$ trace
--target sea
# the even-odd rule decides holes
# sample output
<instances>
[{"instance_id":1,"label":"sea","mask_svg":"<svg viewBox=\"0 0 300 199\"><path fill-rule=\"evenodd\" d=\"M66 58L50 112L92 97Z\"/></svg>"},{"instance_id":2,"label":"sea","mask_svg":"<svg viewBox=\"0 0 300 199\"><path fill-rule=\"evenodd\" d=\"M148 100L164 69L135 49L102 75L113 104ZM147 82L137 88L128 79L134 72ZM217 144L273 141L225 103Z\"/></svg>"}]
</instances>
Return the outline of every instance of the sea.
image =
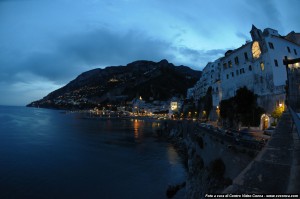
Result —
<instances>
[{"instance_id":1,"label":"sea","mask_svg":"<svg viewBox=\"0 0 300 199\"><path fill-rule=\"evenodd\" d=\"M160 123L154 120L149 120L113 118L88 118L82 113L73 113L57 110L11 106L0 106L0 198L7 199L82 199L118 199L129 198L154 199L167 198L166 191L169 185L175 185L184 182L186 178L186 172L183 162L176 151L172 144L156 135L156 131ZM183 198L185 193L184 188L176 194L174 198Z\"/></svg>"}]
</instances>

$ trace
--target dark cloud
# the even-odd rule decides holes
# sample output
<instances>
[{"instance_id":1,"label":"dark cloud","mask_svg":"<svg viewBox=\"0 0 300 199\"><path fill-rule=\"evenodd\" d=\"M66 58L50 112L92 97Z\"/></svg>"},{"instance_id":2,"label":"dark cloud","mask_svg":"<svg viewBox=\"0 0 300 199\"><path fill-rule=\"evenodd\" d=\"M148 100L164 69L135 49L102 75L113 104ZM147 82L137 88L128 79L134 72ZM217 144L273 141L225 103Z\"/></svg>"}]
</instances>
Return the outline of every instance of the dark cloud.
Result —
<instances>
[{"instance_id":1,"label":"dark cloud","mask_svg":"<svg viewBox=\"0 0 300 199\"><path fill-rule=\"evenodd\" d=\"M157 39L151 38L140 32L136 31L130 31L125 34L118 34L105 30L97 30L99 31L94 31L86 35L75 35L66 39L61 42L63 44L61 47L63 54L68 54L73 56L80 60L89 65L98 65L125 64L131 61L139 59L151 59L158 60L170 55L164 50L169 48L171 44Z\"/></svg>"},{"instance_id":2,"label":"dark cloud","mask_svg":"<svg viewBox=\"0 0 300 199\"><path fill-rule=\"evenodd\" d=\"M32 0L0 0L0 2L8 2L19 1L23 2L22 1L24 2L29 1L34 1Z\"/></svg>"},{"instance_id":3,"label":"dark cloud","mask_svg":"<svg viewBox=\"0 0 300 199\"><path fill-rule=\"evenodd\" d=\"M220 49L204 50L196 50L185 47L181 47L180 49L179 47L179 52L184 55L187 56L191 56L195 57L204 58L212 56L221 56L229 49Z\"/></svg>"},{"instance_id":4,"label":"dark cloud","mask_svg":"<svg viewBox=\"0 0 300 199\"><path fill-rule=\"evenodd\" d=\"M247 35L241 32L237 32L236 35L238 37L245 40L246 41L251 40L249 35Z\"/></svg>"},{"instance_id":5,"label":"dark cloud","mask_svg":"<svg viewBox=\"0 0 300 199\"><path fill-rule=\"evenodd\" d=\"M283 30L283 25L281 11L280 13L281 8L276 4L276 1L270 0L266 0L260 1L262 0L258 0L254 2L252 1L247 1L247 5L250 10L252 11L248 13L248 14L250 18L257 26L261 26L263 28L268 28L266 27L274 28L278 30Z\"/></svg>"},{"instance_id":6,"label":"dark cloud","mask_svg":"<svg viewBox=\"0 0 300 199\"><path fill-rule=\"evenodd\" d=\"M0 64L6 66L5 74L1 74L2 81L15 81L10 77L17 73L24 72L31 73L45 78L51 81L61 83L67 81L85 71L97 67L101 67L115 65L125 65L130 62L141 59L158 61L165 58L173 59L174 56L169 53L170 45L169 43L145 36L142 32L132 31L122 35L101 29L83 34L74 34L57 40L55 49L43 50L39 52L35 52L30 54L21 61L17 62L12 61L8 64L0 61Z\"/></svg>"},{"instance_id":7,"label":"dark cloud","mask_svg":"<svg viewBox=\"0 0 300 199\"><path fill-rule=\"evenodd\" d=\"M191 66L196 69L199 69L199 67L203 67L202 68L209 62L213 61L219 57L225 56L224 55L224 53L229 49L220 49L202 50L198 50L192 49L185 47L179 47L181 48L177 48L177 50L179 53L180 54L187 58L192 65ZM198 63L196 66L195 63Z\"/></svg>"},{"instance_id":8,"label":"dark cloud","mask_svg":"<svg viewBox=\"0 0 300 199\"><path fill-rule=\"evenodd\" d=\"M206 54L208 56L219 56L217 57L222 56L224 56L224 53L229 49L225 48L227 49L214 49L205 51L204 50L202 54L205 58Z\"/></svg>"},{"instance_id":9,"label":"dark cloud","mask_svg":"<svg viewBox=\"0 0 300 199\"><path fill-rule=\"evenodd\" d=\"M269 27L278 30L280 34L286 34L292 30L299 32L299 0L291 0L287 2L278 0L258 0L246 1L234 0L229 3L221 0L211 0L184 2L179 1L175 3L171 0L164 1L156 0L149 2L113 1L72 1L72 5L67 1L5 0L0 0L0 19L1 23L0 34L0 92L16 90L14 96L20 96L20 87L24 88L23 94L31 97L32 93L41 98L44 94L39 93L41 88L34 85L45 83L42 87L49 90L63 85L74 78L82 72L98 67L117 65L123 65L140 59L158 61L165 58L176 65L182 64L201 70L207 63L224 55L227 47L234 48L241 45L240 38L244 40L250 39L249 32L252 24L261 29ZM6 103L11 100L7 97ZM21 102L21 97L16 98Z\"/></svg>"},{"instance_id":10,"label":"dark cloud","mask_svg":"<svg viewBox=\"0 0 300 199\"><path fill-rule=\"evenodd\" d=\"M282 16L279 10L275 4L275 2L271 0L263 0L265 1L260 1L261 3L262 8L262 12L265 12L267 20L268 20L268 24L273 25L271 26L276 26L277 29L283 29L282 18Z\"/></svg>"}]
</instances>

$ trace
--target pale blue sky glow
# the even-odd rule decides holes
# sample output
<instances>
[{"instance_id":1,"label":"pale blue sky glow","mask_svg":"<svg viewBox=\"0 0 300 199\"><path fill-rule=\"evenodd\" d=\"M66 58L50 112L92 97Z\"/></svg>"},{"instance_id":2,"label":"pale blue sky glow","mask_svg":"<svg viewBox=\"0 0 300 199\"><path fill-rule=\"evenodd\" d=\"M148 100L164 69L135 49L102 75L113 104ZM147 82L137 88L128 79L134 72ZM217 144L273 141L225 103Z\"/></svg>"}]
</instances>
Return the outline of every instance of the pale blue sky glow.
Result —
<instances>
[{"instance_id":1,"label":"pale blue sky glow","mask_svg":"<svg viewBox=\"0 0 300 199\"><path fill-rule=\"evenodd\" d=\"M24 105L30 102L41 98L50 92L64 85L83 72L94 68L115 65L124 65L136 60L147 60L158 61L166 59L176 65L186 65L198 70L202 69L208 61L212 61L223 55L225 51L242 46L250 36L249 32L253 23L257 27L263 29L268 27L277 29L282 36L292 31L300 32L300 14L298 10L300 1L296 0L232 0L228 1L218 0L189 0L185 1L175 0L59 0L0 0L0 89L1 95L0 104L9 105Z\"/></svg>"}]
</instances>

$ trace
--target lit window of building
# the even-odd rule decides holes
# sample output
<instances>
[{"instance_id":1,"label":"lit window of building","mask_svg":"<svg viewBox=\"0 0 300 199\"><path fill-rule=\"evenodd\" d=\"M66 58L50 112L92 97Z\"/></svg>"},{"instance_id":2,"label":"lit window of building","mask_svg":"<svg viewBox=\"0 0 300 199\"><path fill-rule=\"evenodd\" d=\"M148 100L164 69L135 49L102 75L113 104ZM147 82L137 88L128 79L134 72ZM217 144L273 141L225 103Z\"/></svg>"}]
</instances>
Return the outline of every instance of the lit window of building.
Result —
<instances>
[{"instance_id":1,"label":"lit window of building","mask_svg":"<svg viewBox=\"0 0 300 199\"><path fill-rule=\"evenodd\" d=\"M230 61L228 61L228 67L231 68L232 68L232 62Z\"/></svg>"},{"instance_id":2,"label":"lit window of building","mask_svg":"<svg viewBox=\"0 0 300 199\"><path fill-rule=\"evenodd\" d=\"M260 65L262 71L266 70L265 69L264 62L261 62Z\"/></svg>"}]
</instances>

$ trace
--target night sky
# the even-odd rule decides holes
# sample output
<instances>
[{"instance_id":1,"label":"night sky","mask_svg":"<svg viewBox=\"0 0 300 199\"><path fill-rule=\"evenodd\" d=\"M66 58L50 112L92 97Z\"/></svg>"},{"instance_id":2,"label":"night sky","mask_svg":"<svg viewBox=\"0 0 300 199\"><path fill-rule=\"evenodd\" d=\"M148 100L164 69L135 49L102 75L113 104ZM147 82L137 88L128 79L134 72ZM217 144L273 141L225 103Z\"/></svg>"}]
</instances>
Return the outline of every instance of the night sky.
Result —
<instances>
[{"instance_id":1,"label":"night sky","mask_svg":"<svg viewBox=\"0 0 300 199\"><path fill-rule=\"evenodd\" d=\"M233 0L227 1L219 0L82 0L0 0L0 65L1 69L0 78L0 105L24 105L41 98L50 92L64 85L83 72L95 68L116 65L124 65L136 60L145 60L158 61L166 59L176 65L187 65L194 69L201 70L208 61L213 61L224 54L227 50L236 48L244 44L246 40L250 40L250 31L252 24L261 29L269 27L278 30L281 35L286 35L291 31L300 32L300 23L299 0Z\"/></svg>"}]
</instances>

